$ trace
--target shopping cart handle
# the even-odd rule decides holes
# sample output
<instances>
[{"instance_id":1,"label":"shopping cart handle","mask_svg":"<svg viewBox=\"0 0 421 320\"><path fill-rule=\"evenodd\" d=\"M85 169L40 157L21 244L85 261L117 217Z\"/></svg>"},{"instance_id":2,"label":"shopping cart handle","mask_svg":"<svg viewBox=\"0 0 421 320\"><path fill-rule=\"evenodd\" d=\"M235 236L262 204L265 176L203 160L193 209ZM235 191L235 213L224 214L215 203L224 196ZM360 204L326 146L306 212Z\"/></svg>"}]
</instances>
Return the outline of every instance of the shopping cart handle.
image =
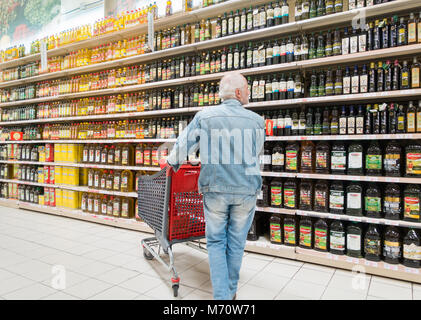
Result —
<instances>
[{"instance_id":1,"label":"shopping cart handle","mask_svg":"<svg viewBox=\"0 0 421 320\"><path fill-rule=\"evenodd\" d=\"M165 158L161 158L159 161L160 168L161 170L167 166L168 164L166 159Z\"/></svg>"}]
</instances>

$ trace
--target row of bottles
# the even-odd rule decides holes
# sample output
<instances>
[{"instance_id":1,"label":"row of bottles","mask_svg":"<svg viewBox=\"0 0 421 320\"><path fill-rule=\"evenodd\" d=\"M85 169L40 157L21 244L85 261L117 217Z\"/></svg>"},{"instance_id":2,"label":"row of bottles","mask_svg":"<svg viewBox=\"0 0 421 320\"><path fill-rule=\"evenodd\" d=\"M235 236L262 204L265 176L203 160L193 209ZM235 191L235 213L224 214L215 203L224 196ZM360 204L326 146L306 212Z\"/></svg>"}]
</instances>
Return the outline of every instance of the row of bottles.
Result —
<instances>
[{"instance_id":1,"label":"row of bottles","mask_svg":"<svg viewBox=\"0 0 421 320\"><path fill-rule=\"evenodd\" d=\"M33 62L28 64L12 68L5 69L0 71L0 82L3 82L16 80L36 76L38 75L40 70L39 71L40 66L39 62Z\"/></svg>"},{"instance_id":2,"label":"row of bottles","mask_svg":"<svg viewBox=\"0 0 421 320\"><path fill-rule=\"evenodd\" d=\"M124 192L132 192L134 189L134 185L133 172L129 170L122 170L124 171L116 170L111 170L97 169L90 168L88 171L88 177L87 186L90 188L104 190Z\"/></svg>"},{"instance_id":3,"label":"row of bottles","mask_svg":"<svg viewBox=\"0 0 421 320\"><path fill-rule=\"evenodd\" d=\"M270 180L265 178L261 193L259 194L257 205L264 207L270 206L276 208L297 209L301 210L323 212L335 214L345 214L351 216L366 216L372 218L383 218L393 220L401 220L419 222L421 221L420 201L421 193L421 188L417 185L405 185L405 187L395 184L379 184L373 183L349 182L345 184L341 181L333 181L302 179L303 180L291 179L284 180L277 178Z\"/></svg>"},{"instance_id":4,"label":"row of bottles","mask_svg":"<svg viewBox=\"0 0 421 320\"><path fill-rule=\"evenodd\" d=\"M421 177L421 145L417 140L413 141L408 141L404 147L395 140L383 143L383 148L376 139L370 142L354 141L346 143L339 141L331 143L324 141L316 143L309 141L301 142L288 142L285 147L281 142L266 143L263 152L260 157L261 170L268 172L292 172L348 175L391 176L400 177L398 176L417 177Z\"/></svg>"},{"instance_id":5,"label":"row of bottles","mask_svg":"<svg viewBox=\"0 0 421 320\"><path fill-rule=\"evenodd\" d=\"M129 219L135 217L135 204L132 198L113 196L102 195L98 194L86 193L82 193L80 207L83 212L100 215L116 217L117 218L124 218ZM137 207L137 200L136 205Z\"/></svg>"},{"instance_id":6,"label":"row of bottles","mask_svg":"<svg viewBox=\"0 0 421 320\"><path fill-rule=\"evenodd\" d=\"M317 219L306 217L282 216L278 214L274 214L270 217L269 226L269 234L271 242L275 244L281 244L293 246L298 246L307 249L313 249L317 251L326 252L337 255L345 255L356 258L364 258L371 261L383 261L389 264L402 264L407 267L418 268L421 266L421 238L418 230L409 228L399 228L391 226L384 227L380 225L350 222L344 222L339 220Z\"/></svg>"},{"instance_id":7,"label":"row of bottles","mask_svg":"<svg viewBox=\"0 0 421 320\"><path fill-rule=\"evenodd\" d=\"M45 146L40 146L28 144L29 145L19 144L5 144L0 146L0 160L6 160L29 161L39 161L40 152L45 152ZM54 160L49 158L48 160Z\"/></svg>"},{"instance_id":8,"label":"row of bottles","mask_svg":"<svg viewBox=\"0 0 421 320\"><path fill-rule=\"evenodd\" d=\"M375 134L421 133L421 100L416 107L412 100L408 104L404 103L386 103L362 105L357 106L327 107L323 108L317 107L310 107L298 109L273 111L263 112L266 124L266 136L281 136L338 135Z\"/></svg>"}]
</instances>

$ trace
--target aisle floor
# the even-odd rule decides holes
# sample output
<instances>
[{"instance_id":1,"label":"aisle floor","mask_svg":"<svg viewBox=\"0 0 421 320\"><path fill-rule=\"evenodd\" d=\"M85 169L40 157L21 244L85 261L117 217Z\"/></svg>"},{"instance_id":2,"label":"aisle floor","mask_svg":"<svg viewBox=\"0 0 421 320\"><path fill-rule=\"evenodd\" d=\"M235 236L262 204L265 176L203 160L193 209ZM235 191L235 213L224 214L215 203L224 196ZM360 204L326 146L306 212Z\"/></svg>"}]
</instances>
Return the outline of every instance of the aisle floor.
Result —
<instances>
[{"instance_id":1,"label":"aisle floor","mask_svg":"<svg viewBox=\"0 0 421 320\"><path fill-rule=\"evenodd\" d=\"M173 298L169 272L158 262L145 260L140 247L140 240L151 235L144 233L110 227L82 221L40 213L1 207L0 212L0 299L12 300L17 299L113 299L212 299L212 290L209 274L207 255L181 244L174 245L175 263L181 278L179 297ZM302 262L249 253L245 253L237 295L239 299L421 299L421 285L369 275L356 277L351 272Z\"/></svg>"}]
</instances>

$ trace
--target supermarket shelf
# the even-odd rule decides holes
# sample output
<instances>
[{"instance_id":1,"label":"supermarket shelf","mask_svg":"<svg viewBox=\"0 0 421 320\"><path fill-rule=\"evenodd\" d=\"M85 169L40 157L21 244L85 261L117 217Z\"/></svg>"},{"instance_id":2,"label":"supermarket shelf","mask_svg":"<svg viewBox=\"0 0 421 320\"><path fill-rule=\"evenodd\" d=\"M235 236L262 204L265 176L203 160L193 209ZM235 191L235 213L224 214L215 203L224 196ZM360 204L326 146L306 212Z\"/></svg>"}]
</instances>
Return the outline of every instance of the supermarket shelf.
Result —
<instances>
[{"instance_id":1,"label":"supermarket shelf","mask_svg":"<svg viewBox=\"0 0 421 320\"><path fill-rule=\"evenodd\" d=\"M134 219L127 219L107 216L97 215L82 212L81 210L75 210L59 207L53 207L42 205L24 202L16 200L0 198L0 205L5 206L16 208L35 211L57 215L92 222L126 229L150 233L153 233L153 231L146 223L138 221Z\"/></svg>"},{"instance_id":2,"label":"supermarket shelf","mask_svg":"<svg viewBox=\"0 0 421 320\"><path fill-rule=\"evenodd\" d=\"M338 180L353 181L378 182L397 183L406 183L421 184L421 178L399 177L370 176L359 176L349 175L327 174L312 174L299 173L277 172L261 172L261 176L276 177L292 178L311 179Z\"/></svg>"},{"instance_id":3,"label":"supermarket shelf","mask_svg":"<svg viewBox=\"0 0 421 320\"><path fill-rule=\"evenodd\" d=\"M350 270L355 270L356 264L364 268L356 270L366 272L364 273L414 282L421 283L420 270L413 268L408 268L400 264L398 265L393 265L382 262L374 262L364 259L352 258L345 255L334 255L329 253L314 251L316 250L306 249L295 247L296 255L296 259L301 261L325 265L332 267Z\"/></svg>"},{"instance_id":4,"label":"supermarket shelf","mask_svg":"<svg viewBox=\"0 0 421 320\"><path fill-rule=\"evenodd\" d=\"M317 217L329 219L349 221L385 225L396 226L421 229L421 222L412 222L400 220L392 220L376 218L362 217L353 216L336 214L326 213L320 212L310 211L296 210L296 214L300 216L304 216Z\"/></svg>"},{"instance_id":5,"label":"supermarket shelf","mask_svg":"<svg viewBox=\"0 0 421 320\"><path fill-rule=\"evenodd\" d=\"M103 139L105 140L28 140L10 141L12 140L4 141L0 141L0 144L39 144L50 143L67 144L71 143L76 144L103 144L126 143L172 143L176 142L176 139L115 139L109 140Z\"/></svg>"},{"instance_id":6,"label":"supermarket shelf","mask_svg":"<svg viewBox=\"0 0 421 320\"><path fill-rule=\"evenodd\" d=\"M0 163L11 164L37 165L58 166L72 167L89 168L99 169L120 170L125 170L148 171L160 171L160 167L154 167L132 166L127 166L105 165L85 163L60 162L46 162L26 161L4 160L0 160Z\"/></svg>"},{"instance_id":7,"label":"supermarket shelf","mask_svg":"<svg viewBox=\"0 0 421 320\"><path fill-rule=\"evenodd\" d=\"M85 116L63 117L56 118L38 119L30 120L10 121L6 121L0 122L0 126L15 125L20 124L43 123L54 123L72 121L104 120L109 119L141 118L145 117L157 117L169 115L175 115L188 113L192 113L200 111L204 109L204 107L193 107L189 108L181 108L161 110L148 111L138 112L134 112L110 114L91 115Z\"/></svg>"},{"instance_id":8,"label":"supermarket shelf","mask_svg":"<svg viewBox=\"0 0 421 320\"><path fill-rule=\"evenodd\" d=\"M416 54L421 51L421 44L410 45L363 52L308 60L295 62L279 64L268 66L237 70L245 76L276 72L280 72L297 69L312 69L325 66L351 63L388 57L398 57ZM42 74L32 77L0 83L0 88L5 88L47 80L51 79L77 75L90 72L94 72L103 70L132 64L138 62L140 58L148 55L148 54L140 56L133 56L122 59L111 61L55 72ZM126 86L121 88L114 89L116 93L121 92L135 91L156 88L165 87L169 85L178 85L187 83L217 80L221 79L227 72L221 72L212 74L195 76L156 82L139 85ZM172 48L161 51L173 50L177 48Z\"/></svg>"},{"instance_id":9,"label":"supermarket shelf","mask_svg":"<svg viewBox=\"0 0 421 320\"><path fill-rule=\"evenodd\" d=\"M279 257L291 259L296 259L295 247L273 244L264 236L260 236L258 240L254 241L247 240L245 248L246 251L256 253L269 255Z\"/></svg>"},{"instance_id":10,"label":"supermarket shelf","mask_svg":"<svg viewBox=\"0 0 421 320\"><path fill-rule=\"evenodd\" d=\"M263 212L273 213L277 213L289 215L295 215L295 210L281 208L263 207L256 207L256 211Z\"/></svg>"},{"instance_id":11,"label":"supermarket shelf","mask_svg":"<svg viewBox=\"0 0 421 320\"><path fill-rule=\"evenodd\" d=\"M103 194L117 196L126 197L137 198L138 196L136 192L128 192L110 191L106 190L94 189L84 186L78 186L59 184L49 184L34 182L24 181L12 179L0 179L0 182L4 182L11 183L26 185L37 186L60 189L65 190L70 190L82 192L93 193Z\"/></svg>"},{"instance_id":12,"label":"supermarket shelf","mask_svg":"<svg viewBox=\"0 0 421 320\"><path fill-rule=\"evenodd\" d=\"M417 139L421 139L421 133L411 134L368 134L356 135L358 134L352 135L324 135L302 136L267 136L265 141L323 141L352 140L389 140L396 139L394 140Z\"/></svg>"},{"instance_id":13,"label":"supermarket shelf","mask_svg":"<svg viewBox=\"0 0 421 320\"><path fill-rule=\"evenodd\" d=\"M363 14L366 19L374 16L411 10L420 6L419 1L409 0L400 0L364 8L347 11L339 13L297 22L291 22L286 24L229 36L188 45L150 53L137 56L137 61L131 61L127 64L131 63L142 62L163 57L167 57L172 54L180 54L230 44L237 42L246 41L289 34L292 32L307 31L312 29L336 25L343 25ZM234 0L204 8L199 9L188 13L177 13L172 16L160 18L154 22L154 29L158 30L172 26L199 21L199 20L218 16L223 12L238 9L246 8L250 5L256 5L268 2L263 0ZM147 32L147 24L96 37L47 51L48 57L62 55L78 49L95 47L108 42L121 40L127 38ZM35 54L0 64L0 70L40 60L40 54ZM120 66L125 64L124 59L119 59Z\"/></svg>"},{"instance_id":14,"label":"supermarket shelf","mask_svg":"<svg viewBox=\"0 0 421 320\"><path fill-rule=\"evenodd\" d=\"M365 93L317 97L312 97L292 99L278 100L258 102L253 102L243 107L254 109L260 109L274 107L286 107L305 104L307 105L339 103L344 103L344 101L351 103L356 102L363 103L364 101L368 101L386 99L402 99L421 95L421 89L408 89L402 90L381 92ZM138 87L147 85L137 85L122 88L112 89L107 89L74 93L49 97L31 99L0 103L0 107L6 107L17 106L52 101L58 101L68 99L115 94L119 92L124 92L142 90ZM179 80L178 78L173 80L167 80L167 86L172 81Z\"/></svg>"}]
</instances>

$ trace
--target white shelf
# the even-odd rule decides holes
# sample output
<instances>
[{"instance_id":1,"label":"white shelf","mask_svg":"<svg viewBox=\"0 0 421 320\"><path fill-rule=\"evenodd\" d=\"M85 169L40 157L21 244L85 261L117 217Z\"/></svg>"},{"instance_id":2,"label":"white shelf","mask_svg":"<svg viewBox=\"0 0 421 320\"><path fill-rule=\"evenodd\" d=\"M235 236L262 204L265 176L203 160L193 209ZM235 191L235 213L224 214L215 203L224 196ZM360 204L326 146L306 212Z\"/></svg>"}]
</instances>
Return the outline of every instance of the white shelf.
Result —
<instances>
[{"instance_id":1,"label":"white shelf","mask_svg":"<svg viewBox=\"0 0 421 320\"><path fill-rule=\"evenodd\" d=\"M296 210L296 214L300 216L304 216L317 217L329 219L348 221L359 222L384 225L397 226L409 228L414 228L421 229L421 222L412 222L400 220L392 220L380 218L371 218L363 216L362 217L358 216L353 216L327 213L311 211Z\"/></svg>"},{"instance_id":2,"label":"white shelf","mask_svg":"<svg viewBox=\"0 0 421 320\"><path fill-rule=\"evenodd\" d=\"M376 182L397 183L406 183L421 184L421 178L413 177L398 177L376 176L359 176L349 175L327 174L317 174L313 173L309 174L303 173L276 172L275 172L261 172L261 176L276 177L290 178L313 179L335 180L354 181Z\"/></svg>"},{"instance_id":3,"label":"white shelf","mask_svg":"<svg viewBox=\"0 0 421 320\"><path fill-rule=\"evenodd\" d=\"M176 139L105 139L103 140L27 140L9 141L11 140L5 141L0 141L0 144L43 144L47 143L66 144L103 144L126 143L172 143L176 142Z\"/></svg>"},{"instance_id":4,"label":"white shelf","mask_svg":"<svg viewBox=\"0 0 421 320\"><path fill-rule=\"evenodd\" d=\"M12 179L0 179L0 182L12 183L24 185L39 186L43 187L61 189L66 190L70 190L82 192L102 194L125 197L137 198L137 192L129 192L111 191L107 190L97 189L90 188L86 186L77 186L61 184L50 184L34 182L24 181Z\"/></svg>"},{"instance_id":5,"label":"white shelf","mask_svg":"<svg viewBox=\"0 0 421 320\"><path fill-rule=\"evenodd\" d=\"M295 210L293 209L278 208L266 207L256 207L256 211L263 212L273 213L277 213L289 215L295 215Z\"/></svg>"},{"instance_id":6,"label":"white shelf","mask_svg":"<svg viewBox=\"0 0 421 320\"><path fill-rule=\"evenodd\" d=\"M123 170L147 171L160 171L160 167L153 167L131 166L126 166L104 165L98 164L82 163L60 162L47 162L25 161L4 160L0 160L0 163L11 164L37 165L61 166L70 167L92 168L97 169Z\"/></svg>"},{"instance_id":7,"label":"white shelf","mask_svg":"<svg viewBox=\"0 0 421 320\"><path fill-rule=\"evenodd\" d=\"M301 136L267 136L265 141L326 141L349 140L390 140L421 139L421 133L406 133L402 134L371 134L337 135L323 135Z\"/></svg>"}]
</instances>

